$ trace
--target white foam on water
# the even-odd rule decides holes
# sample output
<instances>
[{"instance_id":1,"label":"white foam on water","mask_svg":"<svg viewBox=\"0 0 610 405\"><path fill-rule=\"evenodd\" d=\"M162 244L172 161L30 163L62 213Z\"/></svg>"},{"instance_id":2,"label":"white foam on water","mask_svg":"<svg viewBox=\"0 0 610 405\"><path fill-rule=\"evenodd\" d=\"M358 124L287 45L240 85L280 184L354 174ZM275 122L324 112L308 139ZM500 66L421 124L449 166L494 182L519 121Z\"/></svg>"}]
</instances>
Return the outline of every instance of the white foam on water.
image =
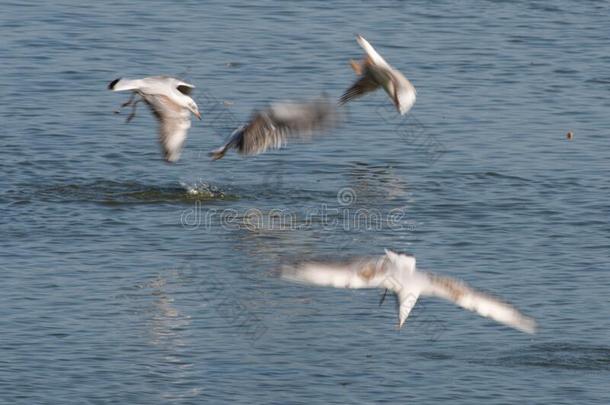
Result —
<instances>
[{"instance_id":1,"label":"white foam on water","mask_svg":"<svg viewBox=\"0 0 610 405\"><path fill-rule=\"evenodd\" d=\"M190 184L186 182L180 182L180 184L185 190L188 196L197 197L212 197L221 198L225 196L225 193L221 191L218 187L214 186L202 181L199 181L193 184Z\"/></svg>"}]
</instances>

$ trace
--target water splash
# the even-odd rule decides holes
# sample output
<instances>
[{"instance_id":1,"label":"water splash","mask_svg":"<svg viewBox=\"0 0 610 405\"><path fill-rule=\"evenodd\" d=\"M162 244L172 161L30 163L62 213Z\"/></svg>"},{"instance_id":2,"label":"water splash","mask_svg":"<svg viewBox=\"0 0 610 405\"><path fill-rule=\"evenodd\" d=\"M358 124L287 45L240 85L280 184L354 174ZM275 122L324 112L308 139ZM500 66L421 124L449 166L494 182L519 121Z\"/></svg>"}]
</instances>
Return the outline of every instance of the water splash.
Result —
<instances>
[{"instance_id":1,"label":"water splash","mask_svg":"<svg viewBox=\"0 0 610 405\"><path fill-rule=\"evenodd\" d=\"M144 184L136 182L117 182L104 180L80 184L64 184L49 186L35 186L22 188L7 191L3 196L11 203L30 203L42 201L47 202L89 202L114 205L127 204L181 203L190 203L194 201L204 201L230 199L236 199L237 196L230 195L218 187L202 182L191 185L182 183L178 186L161 186Z\"/></svg>"},{"instance_id":2,"label":"water splash","mask_svg":"<svg viewBox=\"0 0 610 405\"><path fill-rule=\"evenodd\" d=\"M186 190L186 194L192 199L225 199L227 196L224 191L215 186L200 180L200 181L192 185L188 183L184 182L180 182L180 185Z\"/></svg>"}]
</instances>

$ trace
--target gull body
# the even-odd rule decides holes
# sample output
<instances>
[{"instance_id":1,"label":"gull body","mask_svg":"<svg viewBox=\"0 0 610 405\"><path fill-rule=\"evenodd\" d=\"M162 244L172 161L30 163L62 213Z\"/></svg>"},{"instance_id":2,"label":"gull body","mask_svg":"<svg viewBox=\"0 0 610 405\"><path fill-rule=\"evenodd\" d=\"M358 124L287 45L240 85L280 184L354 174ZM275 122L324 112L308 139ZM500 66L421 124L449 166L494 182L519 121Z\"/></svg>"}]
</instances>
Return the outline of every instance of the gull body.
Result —
<instances>
[{"instance_id":1,"label":"gull body","mask_svg":"<svg viewBox=\"0 0 610 405\"><path fill-rule=\"evenodd\" d=\"M307 140L317 131L322 131L336 125L338 121L338 113L336 107L326 99L322 98L310 102L298 103L289 102L275 103L261 111L254 111L249 122L234 131L224 145L214 150L210 154L214 160L222 158L228 150L235 149L242 155L257 155L269 149L280 149L290 140Z\"/></svg>"},{"instance_id":2,"label":"gull body","mask_svg":"<svg viewBox=\"0 0 610 405\"><path fill-rule=\"evenodd\" d=\"M134 95L121 107L132 106L132 112L127 119L127 123L134 117L137 103L144 101L149 107L159 122L159 139L164 155L165 161L174 162L178 160L187 136L187 132L191 125L190 118L191 113L201 120L197 105L189 95L195 86L175 78L167 76L153 76L140 79L128 79L122 78L112 81L107 88L113 91L132 91ZM135 100L136 94L141 99Z\"/></svg>"},{"instance_id":3,"label":"gull body","mask_svg":"<svg viewBox=\"0 0 610 405\"><path fill-rule=\"evenodd\" d=\"M420 296L432 296L446 299L461 307L519 330L529 333L535 333L536 325L534 320L522 314L512 306L484 293L475 290L461 281L424 272L417 271L415 257L386 250L386 254L379 257L362 259L341 263L319 262L306 262L291 266L284 266L281 270L281 277L290 281L313 285L341 288L380 288L394 292L398 301L398 328L402 327Z\"/></svg>"},{"instance_id":4,"label":"gull body","mask_svg":"<svg viewBox=\"0 0 610 405\"><path fill-rule=\"evenodd\" d=\"M387 63L364 37L357 35L357 41L365 52L365 57L361 62L351 61L351 65L354 70L360 77L340 98L340 104L344 104L354 99L376 90L380 87L384 89L391 99L400 114L404 115L411 109L416 100L416 89L406 77L400 72Z\"/></svg>"}]
</instances>

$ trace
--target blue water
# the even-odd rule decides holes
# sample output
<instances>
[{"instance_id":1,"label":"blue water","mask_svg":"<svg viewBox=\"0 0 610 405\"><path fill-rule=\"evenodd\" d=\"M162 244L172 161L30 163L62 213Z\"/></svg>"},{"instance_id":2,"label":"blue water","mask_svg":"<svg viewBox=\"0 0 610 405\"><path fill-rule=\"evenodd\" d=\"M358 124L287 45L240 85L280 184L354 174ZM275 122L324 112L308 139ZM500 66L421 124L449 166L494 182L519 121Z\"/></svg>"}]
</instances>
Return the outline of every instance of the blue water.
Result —
<instances>
[{"instance_id":1,"label":"blue water","mask_svg":"<svg viewBox=\"0 0 610 405\"><path fill-rule=\"evenodd\" d=\"M1 121L0 178L0 402L10 404L371 403L610 403L609 285L610 214L610 66L607 3L470 1L420 2L382 1L375 5L363 1L311 2L146 1L86 3L73 1L34 2L7 0L0 5L0 115ZM416 254L419 267L455 277L508 300L539 322L540 332L532 337L433 299L421 299L402 331L395 330L396 315L391 301L378 308L380 290L353 291L305 287L278 280L274 272L281 263L298 257L380 255L386 247ZM350 103L343 126L317 141L246 159L234 154L214 163L205 155L256 109L272 101L339 95L355 79L347 60L361 56L353 34L361 33L417 86L419 99L408 117L399 119L383 93ZM105 90L110 79L155 74L179 75L197 85L194 97L203 113L203 121L193 123L182 159L175 166L163 163L156 141L156 123L144 107L130 124L111 112L127 97ZM351 221L361 212L377 214L369 225ZM277 227L269 214L275 209L284 222Z\"/></svg>"}]
</instances>

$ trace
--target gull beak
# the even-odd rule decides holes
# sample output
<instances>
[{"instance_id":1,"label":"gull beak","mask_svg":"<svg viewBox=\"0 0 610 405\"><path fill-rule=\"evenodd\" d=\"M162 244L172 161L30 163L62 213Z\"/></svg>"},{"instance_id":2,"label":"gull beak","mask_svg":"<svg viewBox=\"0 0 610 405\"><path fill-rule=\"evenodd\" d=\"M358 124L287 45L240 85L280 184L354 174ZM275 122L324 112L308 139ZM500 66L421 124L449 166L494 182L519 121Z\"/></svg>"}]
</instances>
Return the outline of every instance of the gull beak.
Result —
<instances>
[{"instance_id":1,"label":"gull beak","mask_svg":"<svg viewBox=\"0 0 610 405\"><path fill-rule=\"evenodd\" d=\"M197 111L196 111L192 113L199 119L200 121L201 119L201 114Z\"/></svg>"}]
</instances>

